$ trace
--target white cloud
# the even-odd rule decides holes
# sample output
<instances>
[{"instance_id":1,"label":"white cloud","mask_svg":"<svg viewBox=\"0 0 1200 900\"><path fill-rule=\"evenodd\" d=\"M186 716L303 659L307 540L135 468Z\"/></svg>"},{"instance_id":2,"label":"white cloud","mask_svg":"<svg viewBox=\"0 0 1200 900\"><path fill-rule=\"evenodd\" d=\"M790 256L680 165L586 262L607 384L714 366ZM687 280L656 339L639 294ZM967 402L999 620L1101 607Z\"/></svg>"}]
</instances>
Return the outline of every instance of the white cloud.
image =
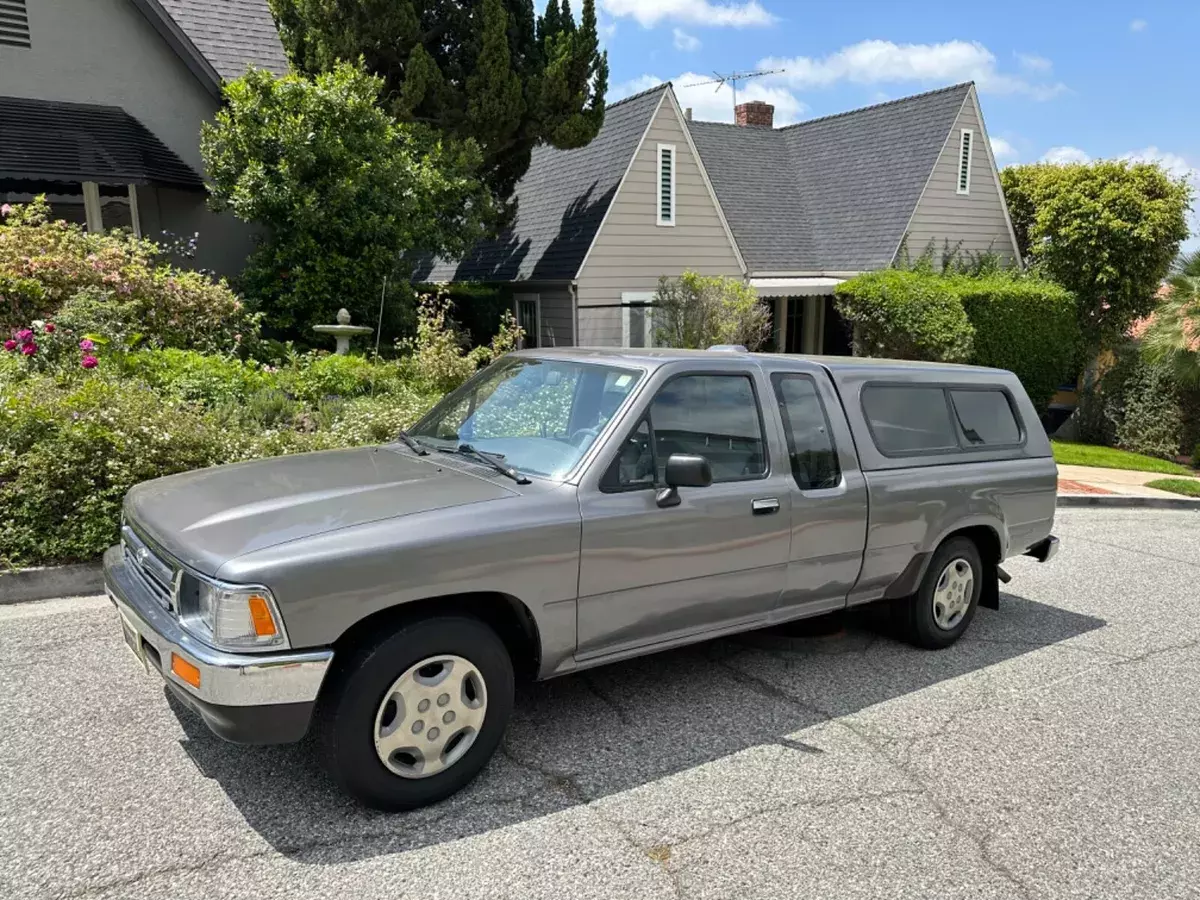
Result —
<instances>
[{"instance_id":1,"label":"white cloud","mask_svg":"<svg viewBox=\"0 0 1200 900\"><path fill-rule=\"evenodd\" d=\"M1089 162L1091 158L1086 152L1079 148L1071 146L1057 146L1049 149L1042 157L1040 161L1058 165Z\"/></svg>"},{"instance_id":2,"label":"white cloud","mask_svg":"<svg viewBox=\"0 0 1200 900\"><path fill-rule=\"evenodd\" d=\"M1145 19L1135 19L1130 22L1129 27L1130 31L1135 32L1135 33L1144 31L1148 27L1148 23Z\"/></svg>"},{"instance_id":3,"label":"white cloud","mask_svg":"<svg viewBox=\"0 0 1200 900\"><path fill-rule=\"evenodd\" d=\"M1067 89L1062 83L1039 82L999 71L996 58L982 43L956 40L934 44L901 44L880 40L863 40L822 58L802 57L785 58L771 57L759 61L760 68L784 69L786 73L772 78L795 88L804 89L827 87L842 81L866 85L900 82L942 84L974 80L982 91L1003 94L1022 94L1037 100L1049 99Z\"/></svg>"},{"instance_id":4,"label":"white cloud","mask_svg":"<svg viewBox=\"0 0 1200 900\"><path fill-rule=\"evenodd\" d=\"M711 84L700 85L696 83L711 80L711 75L684 72L671 80L681 107L693 109L693 119L732 123L734 119L732 89L727 85L718 86ZM739 103L755 100L772 104L775 108L774 125L779 126L795 123L808 107L784 87L765 85L759 79L739 85L737 97ZM659 77L647 74L615 86L610 91L610 100L614 100L647 90L664 82Z\"/></svg>"},{"instance_id":5,"label":"white cloud","mask_svg":"<svg viewBox=\"0 0 1200 900\"><path fill-rule=\"evenodd\" d=\"M1052 62L1047 58L1034 54L1017 53L1016 56L1021 67L1027 71L1032 72L1048 72L1052 70L1053 66Z\"/></svg>"},{"instance_id":6,"label":"white cloud","mask_svg":"<svg viewBox=\"0 0 1200 900\"><path fill-rule=\"evenodd\" d=\"M688 52L692 52L698 50L701 46L701 40L679 28L673 28L674 47L678 50Z\"/></svg>"},{"instance_id":7,"label":"white cloud","mask_svg":"<svg viewBox=\"0 0 1200 900\"><path fill-rule=\"evenodd\" d=\"M1123 154L1118 159L1136 162L1155 162L1159 164L1173 177L1189 179L1196 187L1200 189L1200 167L1193 166L1183 157L1172 152L1160 151L1158 147L1152 145L1143 149Z\"/></svg>"},{"instance_id":8,"label":"white cloud","mask_svg":"<svg viewBox=\"0 0 1200 900\"><path fill-rule=\"evenodd\" d=\"M1018 155L1018 152L1014 145L1000 137L990 136L989 138L993 153L998 163L1009 162L1015 161Z\"/></svg>"},{"instance_id":9,"label":"white cloud","mask_svg":"<svg viewBox=\"0 0 1200 900\"><path fill-rule=\"evenodd\" d=\"M712 2L708 0L600 0L600 9L614 17L631 17L644 27L650 28L665 20L705 26L751 27L771 25L777 19L763 7L758 0L745 0L741 2Z\"/></svg>"}]
</instances>

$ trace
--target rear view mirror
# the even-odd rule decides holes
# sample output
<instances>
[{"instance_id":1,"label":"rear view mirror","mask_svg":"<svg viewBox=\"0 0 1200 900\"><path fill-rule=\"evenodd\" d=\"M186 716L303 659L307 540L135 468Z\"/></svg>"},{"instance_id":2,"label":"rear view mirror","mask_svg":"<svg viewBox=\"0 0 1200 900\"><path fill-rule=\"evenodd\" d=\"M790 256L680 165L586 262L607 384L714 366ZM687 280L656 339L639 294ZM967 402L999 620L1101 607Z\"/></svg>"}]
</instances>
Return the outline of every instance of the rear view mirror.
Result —
<instances>
[{"instance_id":1,"label":"rear view mirror","mask_svg":"<svg viewBox=\"0 0 1200 900\"><path fill-rule=\"evenodd\" d=\"M676 506L680 503L678 487L709 487L712 483L713 477L710 463L705 457L698 455L674 453L667 458L664 481L667 486L657 491L656 500L658 506L664 508Z\"/></svg>"}]
</instances>

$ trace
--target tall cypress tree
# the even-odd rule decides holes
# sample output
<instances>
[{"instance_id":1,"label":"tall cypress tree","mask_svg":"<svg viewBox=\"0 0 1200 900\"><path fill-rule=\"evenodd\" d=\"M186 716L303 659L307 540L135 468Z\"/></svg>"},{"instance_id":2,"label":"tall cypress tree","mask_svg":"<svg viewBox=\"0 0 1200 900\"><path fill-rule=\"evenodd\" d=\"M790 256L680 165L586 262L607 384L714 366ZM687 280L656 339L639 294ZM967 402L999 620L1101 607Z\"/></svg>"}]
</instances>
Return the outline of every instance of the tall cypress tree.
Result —
<instances>
[{"instance_id":1,"label":"tall cypress tree","mask_svg":"<svg viewBox=\"0 0 1200 900\"><path fill-rule=\"evenodd\" d=\"M536 17L532 0L269 0L292 64L300 72L311 75L331 69L338 60L362 60L368 70L384 79L389 110L401 120L427 124L453 140L475 139L483 153L482 177L499 208L509 210L514 187L528 168L532 147L545 142L564 149L586 145L603 124L608 72L606 52L600 51L594 0L584 0L578 26L566 0L550 0L542 17Z\"/></svg>"}]
</instances>

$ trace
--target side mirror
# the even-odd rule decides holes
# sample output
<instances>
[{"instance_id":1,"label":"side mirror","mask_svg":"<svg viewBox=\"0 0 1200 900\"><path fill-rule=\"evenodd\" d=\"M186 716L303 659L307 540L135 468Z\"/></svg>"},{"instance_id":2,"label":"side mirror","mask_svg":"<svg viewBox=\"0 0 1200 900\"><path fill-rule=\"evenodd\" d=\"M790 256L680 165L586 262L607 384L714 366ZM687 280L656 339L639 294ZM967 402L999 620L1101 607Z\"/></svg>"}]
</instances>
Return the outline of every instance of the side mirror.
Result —
<instances>
[{"instance_id":1,"label":"side mirror","mask_svg":"<svg viewBox=\"0 0 1200 900\"><path fill-rule=\"evenodd\" d=\"M674 507L680 504L679 487L709 487L713 480L711 465L705 457L697 455L676 453L669 456L666 464L665 479L666 487L658 489L656 496L657 505L662 508Z\"/></svg>"}]
</instances>

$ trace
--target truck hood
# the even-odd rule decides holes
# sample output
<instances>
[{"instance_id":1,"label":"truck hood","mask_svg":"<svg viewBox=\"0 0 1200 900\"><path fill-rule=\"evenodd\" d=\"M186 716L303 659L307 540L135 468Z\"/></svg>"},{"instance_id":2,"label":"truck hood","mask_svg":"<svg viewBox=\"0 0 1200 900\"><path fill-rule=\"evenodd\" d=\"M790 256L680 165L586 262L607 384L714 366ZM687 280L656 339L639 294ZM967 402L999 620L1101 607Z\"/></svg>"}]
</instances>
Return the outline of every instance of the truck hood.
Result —
<instances>
[{"instance_id":1,"label":"truck hood","mask_svg":"<svg viewBox=\"0 0 1200 900\"><path fill-rule=\"evenodd\" d=\"M228 560L254 551L325 532L436 509L508 498L518 494L489 480L442 464L442 460L380 446L294 455L193 471L138 484L126 495L125 514L143 534L181 562L211 576Z\"/></svg>"}]
</instances>

